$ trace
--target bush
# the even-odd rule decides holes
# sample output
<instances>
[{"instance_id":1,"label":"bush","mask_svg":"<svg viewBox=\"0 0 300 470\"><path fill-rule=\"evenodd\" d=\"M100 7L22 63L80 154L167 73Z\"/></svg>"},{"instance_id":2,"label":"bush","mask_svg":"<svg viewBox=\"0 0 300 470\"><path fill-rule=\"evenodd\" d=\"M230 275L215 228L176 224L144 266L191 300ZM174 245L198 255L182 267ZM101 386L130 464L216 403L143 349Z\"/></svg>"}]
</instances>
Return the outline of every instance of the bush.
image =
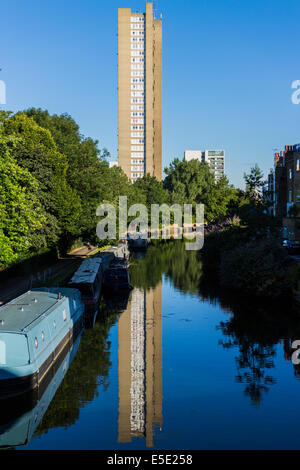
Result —
<instances>
[{"instance_id":1,"label":"bush","mask_svg":"<svg viewBox=\"0 0 300 470\"><path fill-rule=\"evenodd\" d=\"M224 251L221 255L221 259L219 273L220 284L225 287L235 288L241 290L246 294L252 294L260 296L275 297L279 297L288 293L292 288L288 273L290 265L290 261L287 254L274 238L269 239L253 240L237 247L233 249Z\"/></svg>"}]
</instances>

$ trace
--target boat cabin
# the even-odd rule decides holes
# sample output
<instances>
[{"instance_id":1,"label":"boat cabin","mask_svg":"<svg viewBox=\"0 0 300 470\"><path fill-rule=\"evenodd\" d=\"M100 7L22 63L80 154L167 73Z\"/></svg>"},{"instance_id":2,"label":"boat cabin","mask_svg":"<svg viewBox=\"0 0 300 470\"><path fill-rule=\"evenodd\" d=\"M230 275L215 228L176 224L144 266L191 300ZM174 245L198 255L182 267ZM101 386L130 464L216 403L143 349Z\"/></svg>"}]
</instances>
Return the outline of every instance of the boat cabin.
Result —
<instances>
[{"instance_id":1,"label":"boat cabin","mask_svg":"<svg viewBox=\"0 0 300 470\"><path fill-rule=\"evenodd\" d=\"M78 290L65 288L42 288L29 291L1 307L0 308L0 400L26 392L37 387L51 366L53 365L69 342L74 340L82 329L84 306L81 300L81 295Z\"/></svg>"},{"instance_id":2,"label":"boat cabin","mask_svg":"<svg viewBox=\"0 0 300 470\"><path fill-rule=\"evenodd\" d=\"M98 257L94 257L92 258L88 258L83 261L69 282L67 286L79 289L82 295L82 300L85 305L91 305L93 306L98 303L100 297L102 284L103 270L103 265L102 258Z\"/></svg>"}]
</instances>

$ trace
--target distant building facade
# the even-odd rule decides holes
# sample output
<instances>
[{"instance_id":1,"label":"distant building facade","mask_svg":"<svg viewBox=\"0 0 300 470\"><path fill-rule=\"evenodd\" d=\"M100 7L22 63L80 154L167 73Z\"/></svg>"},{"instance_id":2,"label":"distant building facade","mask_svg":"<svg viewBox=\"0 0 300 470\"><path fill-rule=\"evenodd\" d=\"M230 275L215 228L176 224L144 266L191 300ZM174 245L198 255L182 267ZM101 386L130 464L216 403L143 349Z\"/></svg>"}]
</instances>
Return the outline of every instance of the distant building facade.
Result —
<instances>
[{"instance_id":1,"label":"distant building facade","mask_svg":"<svg viewBox=\"0 0 300 470\"><path fill-rule=\"evenodd\" d=\"M215 177L216 182L225 175L225 150L203 150L205 151L197 150L186 150L184 154L185 161L189 161L195 159L203 162L207 162L211 169Z\"/></svg>"},{"instance_id":2,"label":"distant building facade","mask_svg":"<svg viewBox=\"0 0 300 470\"><path fill-rule=\"evenodd\" d=\"M162 175L162 21L154 18L152 3L146 2L146 13L134 13L128 8L119 8L118 13L118 164L132 182L148 173L161 181Z\"/></svg>"},{"instance_id":3,"label":"distant building facade","mask_svg":"<svg viewBox=\"0 0 300 470\"><path fill-rule=\"evenodd\" d=\"M300 239L300 144L292 146L287 146L285 152L286 182L286 217L283 218L283 236L291 240Z\"/></svg>"},{"instance_id":4,"label":"distant building facade","mask_svg":"<svg viewBox=\"0 0 300 470\"><path fill-rule=\"evenodd\" d=\"M292 240L300 240L300 144L294 145L286 145L285 150L275 154L274 159L274 167L270 172L268 176L268 188L269 200L272 201L271 208L271 213L282 221L282 234L284 238Z\"/></svg>"},{"instance_id":5,"label":"distant building facade","mask_svg":"<svg viewBox=\"0 0 300 470\"><path fill-rule=\"evenodd\" d=\"M271 168L268 177L266 185L263 188L263 196L264 200L268 203L268 213L271 215L275 216L275 173L273 168Z\"/></svg>"}]
</instances>

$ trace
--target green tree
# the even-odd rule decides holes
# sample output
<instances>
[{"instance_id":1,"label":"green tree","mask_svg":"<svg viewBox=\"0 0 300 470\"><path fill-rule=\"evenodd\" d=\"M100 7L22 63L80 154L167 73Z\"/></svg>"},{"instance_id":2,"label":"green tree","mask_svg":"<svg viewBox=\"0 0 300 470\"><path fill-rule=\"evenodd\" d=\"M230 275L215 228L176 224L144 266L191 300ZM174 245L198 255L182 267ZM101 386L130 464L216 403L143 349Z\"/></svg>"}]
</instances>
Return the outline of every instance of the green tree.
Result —
<instances>
[{"instance_id":1,"label":"green tree","mask_svg":"<svg viewBox=\"0 0 300 470\"><path fill-rule=\"evenodd\" d=\"M231 185L229 185L228 179L224 176L212 187L209 193L207 198L206 211L206 216L207 220L211 221L216 220L221 220L225 218L229 215L231 215L231 209L233 205L234 205L238 198L238 191Z\"/></svg>"},{"instance_id":2,"label":"green tree","mask_svg":"<svg viewBox=\"0 0 300 470\"><path fill-rule=\"evenodd\" d=\"M98 141L90 138L86 138L79 132L79 127L69 114L55 115L50 115L47 110L31 108L25 111L26 115L34 119L37 124L50 132L57 146L58 151L65 156L68 165L66 175L68 183L76 193L83 209L79 221L78 233L85 241L95 243L96 241L96 210L99 204L105 201L110 201L114 191L113 187L115 183L111 178L112 174L109 169L107 161L110 153L104 148L101 152L98 147ZM115 176L120 176L120 172Z\"/></svg>"},{"instance_id":3,"label":"green tree","mask_svg":"<svg viewBox=\"0 0 300 470\"><path fill-rule=\"evenodd\" d=\"M164 181L164 188L169 191L171 202L180 204L189 203L201 203L206 204L209 193L214 186L214 177L207 163L201 162L197 160L185 161L180 161L179 159L175 159L166 170L165 168L166 177Z\"/></svg>"},{"instance_id":4,"label":"green tree","mask_svg":"<svg viewBox=\"0 0 300 470\"><path fill-rule=\"evenodd\" d=\"M79 199L75 190L70 187L67 181L68 162L65 156L59 152L50 132L36 124L34 120L19 112L18 114L4 121L3 128L5 134L14 140L15 144L11 146L12 153L19 165L29 171L39 183L39 199L47 215L47 224L45 224L45 234L49 246L54 243L59 239L59 244L61 251L65 251L70 245L73 239L78 237L81 212L81 207Z\"/></svg>"},{"instance_id":5,"label":"green tree","mask_svg":"<svg viewBox=\"0 0 300 470\"><path fill-rule=\"evenodd\" d=\"M197 160L185 161L180 161L176 158L165 171L166 175L164 182L164 187L169 191L171 203L188 204L205 204L204 213L206 221L210 221L222 219L230 214L233 206L238 197L238 191L231 185L229 185L228 179L224 176L217 183L207 163L201 162Z\"/></svg>"},{"instance_id":6,"label":"green tree","mask_svg":"<svg viewBox=\"0 0 300 470\"><path fill-rule=\"evenodd\" d=\"M152 176L149 174L145 174L142 178L138 178L134 184L134 190L136 190L143 194L146 200L146 204L149 210L151 208L151 204L158 204L167 203L169 198L168 191L164 187L162 182L157 180L156 176Z\"/></svg>"},{"instance_id":7,"label":"green tree","mask_svg":"<svg viewBox=\"0 0 300 470\"><path fill-rule=\"evenodd\" d=\"M261 197L261 193L262 189L265 184L264 175L257 164L255 164L255 166L251 168L250 173L248 174L244 173L244 178L246 185L246 191L252 198L256 199L260 199Z\"/></svg>"},{"instance_id":8,"label":"green tree","mask_svg":"<svg viewBox=\"0 0 300 470\"><path fill-rule=\"evenodd\" d=\"M42 228L46 220L42 207L38 199L38 184L36 180L29 172L18 165L11 155L11 149L12 141L3 135L3 131L0 126L0 248L0 268L4 268L17 261L31 252L43 247L44 243Z\"/></svg>"}]
</instances>

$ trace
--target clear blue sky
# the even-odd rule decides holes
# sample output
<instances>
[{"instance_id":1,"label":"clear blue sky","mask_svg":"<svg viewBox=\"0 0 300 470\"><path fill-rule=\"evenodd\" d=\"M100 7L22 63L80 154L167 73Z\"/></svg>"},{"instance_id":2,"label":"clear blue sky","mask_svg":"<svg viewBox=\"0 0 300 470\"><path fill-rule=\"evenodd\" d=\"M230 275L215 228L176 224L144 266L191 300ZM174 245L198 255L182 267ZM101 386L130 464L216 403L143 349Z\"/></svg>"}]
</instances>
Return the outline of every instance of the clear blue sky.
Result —
<instances>
[{"instance_id":1,"label":"clear blue sky","mask_svg":"<svg viewBox=\"0 0 300 470\"><path fill-rule=\"evenodd\" d=\"M184 149L224 148L226 152L226 174L234 185L243 185L242 176L256 161L265 172L272 166L273 149L300 142L300 105L291 104L291 81L300 80L299 33L300 2L295 0L157 0L158 12L163 14L163 167L176 157L183 158ZM33 106L45 108L52 113L69 113L79 124L83 134L99 139L101 148L107 147L113 158L117 158L117 7L130 7L134 10L144 11L145 1L138 0L1 0L0 11L0 77L7 84L7 104L3 108L15 111Z\"/></svg>"}]
</instances>

